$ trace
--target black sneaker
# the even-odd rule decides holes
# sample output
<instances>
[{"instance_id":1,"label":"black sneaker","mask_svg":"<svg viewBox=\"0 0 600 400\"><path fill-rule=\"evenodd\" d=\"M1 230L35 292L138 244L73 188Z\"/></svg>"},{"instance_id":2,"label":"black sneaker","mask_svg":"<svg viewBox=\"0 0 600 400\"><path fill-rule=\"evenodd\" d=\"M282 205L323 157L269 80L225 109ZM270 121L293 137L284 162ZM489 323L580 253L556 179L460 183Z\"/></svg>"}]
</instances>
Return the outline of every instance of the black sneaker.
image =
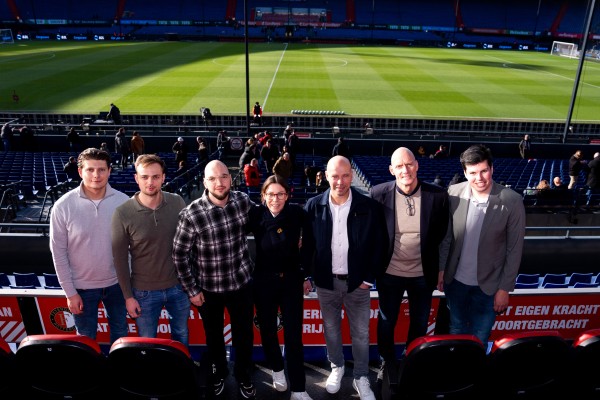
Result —
<instances>
[{"instance_id":1,"label":"black sneaker","mask_svg":"<svg viewBox=\"0 0 600 400\"><path fill-rule=\"evenodd\" d=\"M255 387L252 382L247 382L249 383L240 383L239 385L239 389L242 396L247 399L254 399L256 395L256 391Z\"/></svg>"},{"instance_id":2,"label":"black sneaker","mask_svg":"<svg viewBox=\"0 0 600 400\"><path fill-rule=\"evenodd\" d=\"M215 396L218 396L223 392L225 385L224 379L219 379L213 383L213 388Z\"/></svg>"}]
</instances>

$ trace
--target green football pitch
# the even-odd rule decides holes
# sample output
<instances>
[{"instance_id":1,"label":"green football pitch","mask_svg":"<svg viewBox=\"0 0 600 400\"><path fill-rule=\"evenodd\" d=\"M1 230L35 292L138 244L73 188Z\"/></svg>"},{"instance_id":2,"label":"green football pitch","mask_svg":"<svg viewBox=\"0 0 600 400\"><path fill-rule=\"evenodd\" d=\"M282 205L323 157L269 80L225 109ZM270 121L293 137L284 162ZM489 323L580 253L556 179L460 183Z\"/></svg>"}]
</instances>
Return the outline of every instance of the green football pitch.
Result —
<instances>
[{"instance_id":1,"label":"green football pitch","mask_svg":"<svg viewBox=\"0 0 600 400\"><path fill-rule=\"evenodd\" d=\"M266 43L251 43L248 48L249 100L251 105L258 100L263 106L265 114L289 114L293 110L342 111L348 115L413 118L475 118L562 121L568 114L579 61L535 52L334 45ZM12 112L87 113L95 115L100 111L107 111L111 102L117 104L123 113L198 114L201 107L209 107L213 114L246 114L246 49L243 43L191 42L32 42L0 46L0 111ZM572 116L573 121L595 121L599 119L600 93L600 63L585 61ZM20 97L18 103L13 100L13 91Z\"/></svg>"}]
</instances>

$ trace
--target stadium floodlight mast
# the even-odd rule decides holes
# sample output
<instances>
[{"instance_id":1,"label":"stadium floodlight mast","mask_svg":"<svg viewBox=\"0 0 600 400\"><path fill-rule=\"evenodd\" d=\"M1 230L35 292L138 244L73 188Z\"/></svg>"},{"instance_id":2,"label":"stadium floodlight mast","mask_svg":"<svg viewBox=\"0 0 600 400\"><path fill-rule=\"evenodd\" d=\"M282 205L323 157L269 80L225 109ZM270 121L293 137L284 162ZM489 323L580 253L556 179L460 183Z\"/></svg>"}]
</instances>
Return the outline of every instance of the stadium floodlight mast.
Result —
<instances>
[{"instance_id":1,"label":"stadium floodlight mast","mask_svg":"<svg viewBox=\"0 0 600 400\"><path fill-rule=\"evenodd\" d=\"M575 79L574 81L573 90L564 129L563 134L562 142L565 143L568 135L570 131L573 110L576 98L581 75L584 61L586 57L584 56L587 46L587 41L590 29L592 19L595 7L595 0L590 0L587 12L587 18L585 28L583 33L582 46L582 55L579 59L578 66Z\"/></svg>"}]
</instances>

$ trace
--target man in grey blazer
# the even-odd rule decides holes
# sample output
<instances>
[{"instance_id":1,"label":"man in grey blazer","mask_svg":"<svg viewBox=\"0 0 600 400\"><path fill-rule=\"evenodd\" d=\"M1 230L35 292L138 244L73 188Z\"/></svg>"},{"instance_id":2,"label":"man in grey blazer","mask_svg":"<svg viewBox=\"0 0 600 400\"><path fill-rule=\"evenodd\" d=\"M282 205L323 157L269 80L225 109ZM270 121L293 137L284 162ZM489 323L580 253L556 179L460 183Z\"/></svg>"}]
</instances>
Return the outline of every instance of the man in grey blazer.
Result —
<instances>
[{"instance_id":1,"label":"man in grey blazer","mask_svg":"<svg viewBox=\"0 0 600 400\"><path fill-rule=\"evenodd\" d=\"M419 165L412 151L405 147L399 147L392 155L389 170L396 180L377 185L371 189L371 197L383 205L388 235L387 250L384 267L377 275L377 287L379 298L379 309L377 329L377 341L379 353L383 360L382 366L391 371L397 369L394 345L394 333L405 291L408 297L410 322L406 342L407 347L413 339L427 334L433 291L438 283L439 263L439 246L447 231L448 217L448 195L445 189L419 180L417 176ZM382 370L377 378L383 378Z\"/></svg>"},{"instance_id":2,"label":"man in grey blazer","mask_svg":"<svg viewBox=\"0 0 600 400\"><path fill-rule=\"evenodd\" d=\"M493 181L493 158L489 149L482 145L475 145L470 147L461 154L460 160L467 182L452 185L448 188L450 204L450 221L447 234L440 248L440 271L438 281L438 290L444 291L450 312L450 333L461 334L472 334L478 337L486 347L497 314L505 312L509 303L509 292L514 289L516 277L520 267L526 224L525 210L521 195L512 190Z\"/></svg>"}]
</instances>

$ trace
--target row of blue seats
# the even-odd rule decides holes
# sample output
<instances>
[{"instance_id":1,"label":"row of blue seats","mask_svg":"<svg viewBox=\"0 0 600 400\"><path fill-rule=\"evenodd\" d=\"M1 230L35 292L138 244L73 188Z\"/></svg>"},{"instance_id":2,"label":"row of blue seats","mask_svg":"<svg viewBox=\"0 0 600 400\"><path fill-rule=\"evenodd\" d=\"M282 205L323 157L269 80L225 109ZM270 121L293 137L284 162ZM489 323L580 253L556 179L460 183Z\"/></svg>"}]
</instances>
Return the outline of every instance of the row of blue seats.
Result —
<instances>
[{"instance_id":1,"label":"row of blue seats","mask_svg":"<svg viewBox=\"0 0 600 400\"><path fill-rule=\"evenodd\" d=\"M40 276L34 273L26 273L14 272L11 276L3 272L0 272L0 288L23 289L62 289L59 283L57 275L53 273L44 273Z\"/></svg>"},{"instance_id":2,"label":"row of blue seats","mask_svg":"<svg viewBox=\"0 0 600 400\"><path fill-rule=\"evenodd\" d=\"M517 276L515 288L518 289L531 289L544 288L548 289L553 288L593 288L600 287L600 273L581 273L575 272L570 274L564 273L549 273L544 275L538 274L530 274L522 273Z\"/></svg>"}]
</instances>

